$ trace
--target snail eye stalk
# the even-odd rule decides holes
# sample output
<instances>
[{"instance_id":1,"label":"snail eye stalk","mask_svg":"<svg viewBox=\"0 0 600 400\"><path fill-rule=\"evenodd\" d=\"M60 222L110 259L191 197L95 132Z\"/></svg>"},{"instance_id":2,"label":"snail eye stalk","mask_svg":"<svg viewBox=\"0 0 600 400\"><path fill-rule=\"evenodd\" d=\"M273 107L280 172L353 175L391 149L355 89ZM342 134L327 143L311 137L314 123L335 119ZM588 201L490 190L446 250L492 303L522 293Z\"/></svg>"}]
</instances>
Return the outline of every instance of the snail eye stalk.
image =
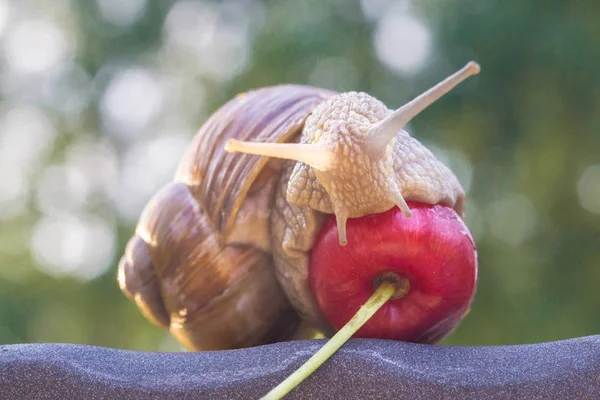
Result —
<instances>
[{"instance_id":1,"label":"snail eye stalk","mask_svg":"<svg viewBox=\"0 0 600 400\"><path fill-rule=\"evenodd\" d=\"M480 67L476 62L471 61L462 68L408 103L401 107L377 124L368 140L364 143L364 150L371 158L376 159L382 158L388 144L397 134L403 128L416 116L440 98L469 77L480 73Z\"/></svg>"},{"instance_id":2,"label":"snail eye stalk","mask_svg":"<svg viewBox=\"0 0 600 400\"><path fill-rule=\"evenodd\" d=\"M225 145L226 152L236 152L277 158L297 161L302 162L320 171L326 171L333 168L334 153L328 146L319 144L281 143L271 143L249 142L241 141L234 139L229 139Z\"/></svg>"}]
</instances>

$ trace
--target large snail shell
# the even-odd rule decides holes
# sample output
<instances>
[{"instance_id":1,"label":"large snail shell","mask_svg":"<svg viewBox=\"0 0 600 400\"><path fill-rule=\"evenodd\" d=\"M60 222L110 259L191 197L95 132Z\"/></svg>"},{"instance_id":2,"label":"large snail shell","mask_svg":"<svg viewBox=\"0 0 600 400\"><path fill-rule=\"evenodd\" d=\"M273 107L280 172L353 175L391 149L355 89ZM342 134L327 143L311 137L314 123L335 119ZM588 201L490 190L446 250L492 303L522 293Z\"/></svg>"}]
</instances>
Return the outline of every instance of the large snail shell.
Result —
<instances>
[{"instance_id":1,"label":"large snail shell","mask_svg":"<svg viewBox=\"0 0 600 400\"><path fill-rule=\"evenodd\" d=\"M299 338L312 332L303 326L276 280L268 240L260 239L269 236L270 207L276 182L280 173L281 164L271 163L264 157L226 153L223 148L226 140L233 137L243 140L274 142L291 141L299 135L305 120L315 106L334 93L310 87L289 85L256 90L236 97L215 112L202 127L188 148L175 176L175 182L168 185L155 195L144 210L136 230L119 265L119 279L122 291L134 301L149 321L168 329L186 347L193 350L210 350L240 348ZM251 224L255 235L242 234ZM263 205L264 209L251 212L255 204Z\"/></svg>"},{"instance_id":2,"label":"large snail shell","mask_svg":"<svg viewBox=\"0 0 600 400\"><path fill-rule=\"evenodd\" d=\"M203 350L246 347L259 343L268 343L292 336L298 324L298 320L278 286L272 273L270 255L261 250L248 246L220 244L210 225L185 185L180 183L173 183L162 189L147 206L140 220L136 234L132 240L132 251L138 251L125 257L145 268L140 271L151 278L145 281L152 283L145 292L139 291L133 297L145 314L169 329L180 342L190 349ZM131 269L135 264L127 262L123 267L127 276L131 276ZM149 264L153 266L154 276L149 271ZM144 252L140 238L147 247Z\"/></svg>"}]
</instances>

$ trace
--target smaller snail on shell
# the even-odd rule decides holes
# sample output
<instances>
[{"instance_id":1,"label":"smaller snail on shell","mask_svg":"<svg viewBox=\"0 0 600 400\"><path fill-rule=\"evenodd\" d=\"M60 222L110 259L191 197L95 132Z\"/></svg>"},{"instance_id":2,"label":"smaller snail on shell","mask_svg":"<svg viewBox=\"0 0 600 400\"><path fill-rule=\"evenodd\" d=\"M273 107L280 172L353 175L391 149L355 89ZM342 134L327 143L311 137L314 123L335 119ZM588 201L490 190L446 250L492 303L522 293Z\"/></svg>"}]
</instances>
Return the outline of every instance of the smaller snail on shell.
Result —
<instances>
[{"instance_id":1,"label":"smaller snail on shell","mask_svg":"<svg viewBox=\"0 0 600 400\"><path fill-rule=\"evenodd\" d=\"M466 78L479 72L479 66L473 62L396 111L389 110L382 102L365 93L337 93L307 86L285 85L255 90L236 97L213 114L196 135L178 168L174 181L159 192L146 207L118 269L121 288L152 322L169 329L188 348L196 350L230 349L310 337L312 327L331 336L339 327L339 320L331 317L332 311L322 309L327 294L312 292L326 286L317 283L344 267L336 263L336 257L351 254L353 245L365 249L342 262L362 262L357 268L370 286L394 273L398 282L408 282L413 295L405 294L426 314L436 316L417 328L399 326L391 316L378 330L385 337L424 342L437 342L454 328L467 311L475 291L476 271L476 248L462 220L465 194L454 174L427 149L402 129L411 119ZM380 264L394 258L399 248L406 257L396 257L397 262L408 262L426 241L432 253L438 254L440 263L453 253L439 250L447 244L449 250L460 248L461 257L434 273L449 274L459 270L461 280L437 280L439 286L451 281L453 293L461 293L448 300L451 292L435 286L428 293L418 291L424 286L414 277L419 265L401 266L402 273L394 272L395 266ZM429 230L417 241L419 224L427 225ZM458 231L463 239L455 241L435 235L455 235ZM329 268L329 273L316 273L316 264ZM397 238L408 242L387 242L381 238ZM404 228L417 229L413 233L397 234ZM424 256L411 259L426 263L432 261ZM331 223L335 228L335 241L331 240ZM372 227L370 235L364 235L367 224Z\"/></svg>"}]
</instances>

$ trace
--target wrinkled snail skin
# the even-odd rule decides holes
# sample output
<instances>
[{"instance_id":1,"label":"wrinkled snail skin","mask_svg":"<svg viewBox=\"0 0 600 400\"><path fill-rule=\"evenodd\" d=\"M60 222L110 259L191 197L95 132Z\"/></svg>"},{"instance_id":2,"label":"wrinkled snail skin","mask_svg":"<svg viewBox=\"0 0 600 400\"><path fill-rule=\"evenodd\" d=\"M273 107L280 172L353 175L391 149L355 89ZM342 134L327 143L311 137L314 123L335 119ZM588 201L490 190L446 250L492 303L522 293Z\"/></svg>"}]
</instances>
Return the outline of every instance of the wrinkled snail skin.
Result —
<instances>
[{"instance_id":1,"label":"wrinkled snail skin","mask_svg":"<svg viewBox=\"0 0 600 400\"><path fill-rule=\"evenodd\" d=\"M309 256L327 215L335 215L340 246L353 245L346 240L346 220L399 208L406 217L410 217L409 201L449 206L462 218L465 194L454 174L427 149L402 129L412 118L467 77L479 72L478 64L470 64L396 111L390 110L380 101L365 93L338 93L308 86L284 85L254 90L237 96L214 113L201 128L186 151L175 175L175 179L153 198L145 209L120 265L119 277L122 290L134 301L149 320L169 329L187 348L200 350L239 348L310 336L309 325L329 335L335 331L320 311L309 285Z\"/></svg>"},{"instance_id":2,"label":"wrinkled snail skin","mask_svg":"<svg viewBox=\"0 0 600 400\"><path fill-rule=\"evenodd\" d=\"M271 246L278 280L292 305L303 319L329 337L335 332L320 311L309 285L309 255L323 224L325 215L308 207L301 207L287 201L286 194L289 178L296 163L288 162L284 169L276 189L273 211L271 218Z\"/></svg>"}]
</instances>

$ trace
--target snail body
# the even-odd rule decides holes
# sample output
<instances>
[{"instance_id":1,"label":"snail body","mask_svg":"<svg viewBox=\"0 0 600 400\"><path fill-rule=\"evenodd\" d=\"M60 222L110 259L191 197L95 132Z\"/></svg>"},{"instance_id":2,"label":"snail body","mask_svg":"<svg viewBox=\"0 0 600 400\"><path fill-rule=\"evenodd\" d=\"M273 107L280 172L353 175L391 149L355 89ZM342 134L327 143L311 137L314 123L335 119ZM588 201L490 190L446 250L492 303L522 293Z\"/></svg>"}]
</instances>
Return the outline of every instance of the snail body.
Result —
<instances>
[{"instance_id":1,"label":"snail body","mask_svg":"<svg viewBox=\"0 0 600 400\"><path fill-rule=\"evenodd\" d=\"M311 288L311 252L323 226L334 217L339 251L353 244L347 240L346 220L384 213L396 208L408 219L412 214L409 202L444 206L461 218L464 210L464 192L454 174L427 149L402 129L411 118L468 76L478 72L478 65L470 64L399 110L393 111L366 93L338 93L308 86L285 85L259 89L240 95L216 111L201 128L182 159L173 181L156 194L146 207L119 266L120 287L138 306L149 320L170 330L186 347L196 350L232 349L306 337L307 325L329 334L337 329L325 316ZM470 297L460 304L464 309L470 302Z\"/></svg>"}]
</instances>

